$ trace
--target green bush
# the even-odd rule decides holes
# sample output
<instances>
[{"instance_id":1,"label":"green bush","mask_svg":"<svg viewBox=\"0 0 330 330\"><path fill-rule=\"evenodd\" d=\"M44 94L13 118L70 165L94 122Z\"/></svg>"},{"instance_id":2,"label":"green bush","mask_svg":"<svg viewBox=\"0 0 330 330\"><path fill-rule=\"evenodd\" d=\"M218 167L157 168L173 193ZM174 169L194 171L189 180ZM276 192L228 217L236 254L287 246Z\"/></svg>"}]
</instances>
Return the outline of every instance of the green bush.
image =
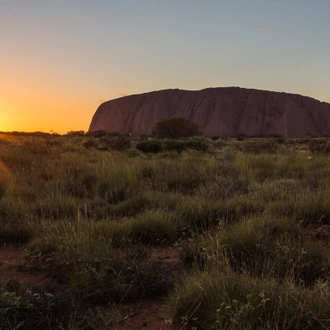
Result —
<instances>
[{"instance_id":1,"label":"green bush","mask_svg":"<svg viewBox=\"0 0 330 330\"><path fill-rule=\"evenodd\" d=\"M99 141L99 145L98 148L100 149L107 150L111 150L122 151L130 148L131 146L131 139L130 137L122 136L117 136L113 137L109 136L103 136L105 137L100 137Z\"/></svg>"},{"instance_id":2,"label":"green bush","mask_svg":"<svg viewBox=\"0 0 330 330\"><path fill-rule=\"evenodd\" d=\"M168 118L160 120L156 123L156 136L159 138L171 138L176 139L182 137L188 137L202 134L201 133L198 124L192 123L184 117L171 117L173 118Z\"/></svg>"},{"instance_id":3,"label":"green bush","mask_svg":"<svg viewBox=\"0 0 330 330\"><path fill-rule=\"evenodd\" d=\"M139 142L135 145L136 149L145 153L158 153L162 151L162 142L157 140L147 140Z\"/></svg>"}]
</instances>

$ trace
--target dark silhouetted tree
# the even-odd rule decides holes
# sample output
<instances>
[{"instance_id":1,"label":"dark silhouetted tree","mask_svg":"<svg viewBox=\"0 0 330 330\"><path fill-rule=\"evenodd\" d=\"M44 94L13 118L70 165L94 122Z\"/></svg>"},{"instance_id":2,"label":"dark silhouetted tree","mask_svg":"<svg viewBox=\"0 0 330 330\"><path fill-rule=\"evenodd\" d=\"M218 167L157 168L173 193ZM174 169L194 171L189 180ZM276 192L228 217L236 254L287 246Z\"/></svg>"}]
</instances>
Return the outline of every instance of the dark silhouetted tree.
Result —
<instances>
[{"instance_id":1,"label":"dark silhouetted tree","mask_svg":"<svg viewBox=\"0 0 330 330\"><path fill-rule=\"evenodd\" d=\"M189 137L201 134L198 124L190 122L190 121L183 117L171 117L173 118L168 118L160 120L156 123L156 136L159 138L172 138L176 139L182 137Z\"/></svg>"}]
</instances>

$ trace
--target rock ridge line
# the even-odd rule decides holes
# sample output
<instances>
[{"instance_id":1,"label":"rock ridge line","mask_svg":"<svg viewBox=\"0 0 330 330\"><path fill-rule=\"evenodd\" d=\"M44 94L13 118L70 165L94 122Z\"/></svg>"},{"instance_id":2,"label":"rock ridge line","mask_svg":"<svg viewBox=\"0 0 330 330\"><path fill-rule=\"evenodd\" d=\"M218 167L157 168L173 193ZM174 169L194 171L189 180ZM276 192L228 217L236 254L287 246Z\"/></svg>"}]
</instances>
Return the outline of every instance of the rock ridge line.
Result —
<instances>
[{"instance_id":1,"label":"rock ridge line","mask_svg":"<svg viewBox=\"0 0 330 330\"><path fill-rule=\"evenodd\" d=\"M193 122L197 123L205 136L236 136L240 134L251 136L279 135L287 137L325 136L330 134L330 104L303 95L234 87L218 87L194 91L175 89L169 89L127 96L102 103L96 111L90 124L89 131L104 130L108 132L117 132L121 134L130 133L140 135L151 135L154 131L156 121L176 116L182 116Z\"/></svg>"}]
</instances>

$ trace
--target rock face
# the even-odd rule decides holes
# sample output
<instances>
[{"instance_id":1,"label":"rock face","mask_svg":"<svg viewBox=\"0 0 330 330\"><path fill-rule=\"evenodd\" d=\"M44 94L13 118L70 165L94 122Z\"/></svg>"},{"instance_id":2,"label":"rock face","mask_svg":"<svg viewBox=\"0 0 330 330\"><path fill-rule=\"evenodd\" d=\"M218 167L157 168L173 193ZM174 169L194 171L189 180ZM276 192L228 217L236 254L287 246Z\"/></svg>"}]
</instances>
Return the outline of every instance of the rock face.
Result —
<instances>
[{"instance_id":1,"label":"rock face","mask_svg":"<svg viewBox=\"0 0 330 330\"><path fill-rule=\"evenodd\" d=\"M330 135L330 104L300 95L267 91L240 88L236 87L228 87L224 88L210 88L198 91L188 91L175 89L156 91L143 94L132 95L108 101L100 105L93 117L88 131L104 130L110 132L141 134L151 135L155 128L155 123L159 120L176 116L182 116L193 122L197 123L205 136L236 136L241 133L249 136L274 134L289 137L320 136Z\"/></svg>"}]
</instances>

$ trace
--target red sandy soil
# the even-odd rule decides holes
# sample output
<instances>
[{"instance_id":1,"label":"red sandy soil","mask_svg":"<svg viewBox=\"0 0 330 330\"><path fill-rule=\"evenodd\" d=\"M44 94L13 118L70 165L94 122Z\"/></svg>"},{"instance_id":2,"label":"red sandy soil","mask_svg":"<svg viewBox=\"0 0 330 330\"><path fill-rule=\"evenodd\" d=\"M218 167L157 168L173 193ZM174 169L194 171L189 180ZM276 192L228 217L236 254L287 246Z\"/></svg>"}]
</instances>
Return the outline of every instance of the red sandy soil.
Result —
<instances>
[{"instance_id":1,"label":"red sandy soil","mask_svg":"<svg viewBox=\"0 0 330 330\"><path fill-rule=\"evenodd\" d=\"M162 298L151 300L144 300L136 303L123 306L122 318L115 324L109 326L108 330L137 330L141 329L146 330L173 330L179 328L171 326L171 316ZM24 246L16 245L2 245L0 248L0 282L5 283L10 280L18 281L21 284L29 284L42 285L50 281L48 278L31 264L28 259L28 254ZM150 261L158 263L165 268L177 266L180 262L179 251L176 247L157 247L151 249Z\"/></svg>"},{"instance_id":2,"label":"red sandy soil","mask_svg":"<svg viewBox=\"0 0 330 330\"><path fill-rule=\"evenodd\" d=\"M19 282L21 284L31 284L40 285L44 284L50 280L45 277L45 275L35 268L32 265L28 260L27 256L27 252L24 246L19 245L15 244L9 244L7 245L2 245L0 248L0 282L4 283L10 280L14 280Z\"/></svg>"},{"instance_id":3,"label":"red sandy soil","mask_svg":"<svg viewBox=\"0 0 330 330\"><path fill-rule=\"evenodd\" d=\"M150 301L142 301L133 305L131 303L129 309L127 309L127 314L123 312L122 318L116 323L109 327L109 330L138 330L142 329L147 330L172 330L177 329L171 326L171 319L170 315L166 310L163 300L154 300Z\"/></svg>"}]
</instances>

